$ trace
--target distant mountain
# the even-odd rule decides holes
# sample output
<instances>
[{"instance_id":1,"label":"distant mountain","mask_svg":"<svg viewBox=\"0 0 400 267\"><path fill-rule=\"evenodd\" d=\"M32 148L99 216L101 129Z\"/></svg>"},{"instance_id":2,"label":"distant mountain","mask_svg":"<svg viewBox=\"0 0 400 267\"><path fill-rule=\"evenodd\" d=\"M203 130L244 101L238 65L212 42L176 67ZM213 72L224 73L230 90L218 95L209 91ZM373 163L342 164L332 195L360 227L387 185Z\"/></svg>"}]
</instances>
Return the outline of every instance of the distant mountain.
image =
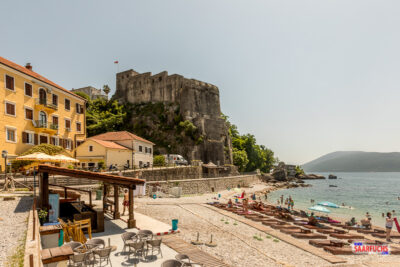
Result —
<instances>
[{"instance_id":1,"label":"distant mountain","mask_svg":"<svg viewBox=\"0 0 400 267\"><path fill-rule=\"evenodd\" d=\"M375 152L349 151L338 151L327 154L307 163L301 166L307 172L396 172L400 171L400 152L383 153Z\"/></svg>"}]
</instances>

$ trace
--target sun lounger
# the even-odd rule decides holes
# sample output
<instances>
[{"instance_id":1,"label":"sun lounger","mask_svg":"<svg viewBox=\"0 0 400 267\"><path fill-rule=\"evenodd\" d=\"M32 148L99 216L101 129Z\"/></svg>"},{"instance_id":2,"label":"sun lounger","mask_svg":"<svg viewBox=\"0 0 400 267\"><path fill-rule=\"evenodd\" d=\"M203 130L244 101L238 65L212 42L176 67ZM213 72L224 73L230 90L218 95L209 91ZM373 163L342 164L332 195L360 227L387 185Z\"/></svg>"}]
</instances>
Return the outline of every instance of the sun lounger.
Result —
<instances>
[{"instance_id":1,"label":"sun lounger","mask_svg":"<svg viewBox=\"0 0 400 267\"><path fill-rule=\"evenodd\" d=\"M307 225L308 222L306 221L295 221L294 224L297 225L302 226Z\"/></svg>"},{"instance_id":2,"label":"sun lounger","mask_svg":"<svg viewBox=\"0 0 400 267\"><path fill-rule=\"evenodd\" d=\"M274 225L278 225L278 221L262 221L262 224L268 226Z\"/></svg>"},{"instance_id":3,"label":"sun lounger","mask_svg":"<svg viewBox=\"0 0 400 267\"><path fill-rule=\"evenodd\" d=\"M296 238L303 239L327 239L327 236L321 234L311 233L305 234L307 233L294 233L290 235Z\"/></svg>"},{"instance_id":4,"label":"sun lounger","mask_svg":"<svg viewBox=\"0 0 400 267\"><path fill-rule=\"evenodd\" d=\"M286 234L301 233L301 228L294 228L296 229L292 228L288 229L289 228L282 228L284 229L279 229L279 231Z\"/></svg>"},{"instance_id":5,"label":"sun lounger","mask_svg":"<svg viewBox=\"0 0 400 267\"><path fill-rule=\"evenodd\" d=\"M364 236L360 235L352 234L348 234L347 232L347 234L331 233L332 234L328 234L332 237L339 239L364 239Z\"/></svg>"},{"instance_id":6,"label":"sun lounger","mask_svg":"<svg viewBox=\"0 0 400 267\"><path fill-rule=\"evenodd\" d=\"M386 238L386 233L372 233L372 236L380 238ZM400 234L393 233L392 232L390 236L391 238L392 239L400 239Z\"/></svg>"},{"instance_id":7,"label":"sun lounger","mask_svg":"<svg viewBox=\"0 0 400 267\"><path fill-rule=\"evenodd\" d=\"M355 242L359 243L372 244L380 244L385 243L378 240L364 239L350 239L346 241L349 241L347 242L351 244Z\"/></svg>"},{"instance_id":8,"label":"sun lounger","mask_svg":"<svg viewBox=\"0 0 400 267\"><path fill-rule=\"evenodd\" d=\"M340 240L309 240L309 244L314 246L319 247L332 246L341 247L347 244L344 242Z\"/></svg>"},{"instance_id":9,"label":"sun lounger","mask_svg":"<svg viewBox=\"0 0 400 267\"><path fill-rule=\"evenodd\" d=\"M362 228L359 226L348 226L344 225L346 226L341 227L348 230L355 230L364 229L366 228Z\"/></svg>"},{"instance_id":10,"label":"sun lounger","mask_svg":"<svg viewBox=\"0 0 400 267\"><path fill-rule=\"evenodd\" d=\"M370 234L375 233L373 229L358 229L357 232L365 234Z\"/></svg>"},{"instance_id":11,"label":"sun lounger","mask_svg":"<svg viewBox=\"0 0 400 267\"><path fill-rule=\"evenodd\" d=\"M325 245L324 250L331 253L335 255L353 255L353 252L351 247L342 247L330 246L326 246Z\"/></svg>"},{"instance_id":12,"label":"sun lounger","mask_svg":"<svg viewBox=\"0 0 400 267\"><path fill-rule=\"evenodd\" d=\"M323 234L327 234L334 233L334 230L332 229L316 229L316 231Z\"/></svg>"},{"instance_id":13,"label":"sun lounger","mask_svg":"<svg viewBox=\"0 0 400 267\"><path fill-rule=\"evenodd\" d=\"M288 224L282 225L277 224L275 225L271 225L271 228L278 229L301 229L297 226L291 225L286 225Z\"/></svg>"},{"instance_id":14,"label":"sun lounger","mask_svg":"<svg viewBox=\"0 0 400 267\"><path fill-rule=\"evenodd\" d=\"M307 225L304 225L302 226L308 229L319 229L319 227L311 225L305 224Z\"/></svg>"}]
</instances>

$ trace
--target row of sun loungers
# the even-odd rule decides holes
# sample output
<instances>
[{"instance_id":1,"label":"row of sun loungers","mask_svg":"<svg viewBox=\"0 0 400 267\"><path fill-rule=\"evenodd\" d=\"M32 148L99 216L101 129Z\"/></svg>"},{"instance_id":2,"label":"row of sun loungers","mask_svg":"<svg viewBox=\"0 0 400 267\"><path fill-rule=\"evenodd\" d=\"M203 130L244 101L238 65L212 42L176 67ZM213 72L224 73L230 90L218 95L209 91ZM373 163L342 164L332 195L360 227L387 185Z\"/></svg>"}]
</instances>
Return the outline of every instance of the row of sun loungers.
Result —
<instances>
[{"instance_id":1,"label":"row of sun loungers","mask_svg":"<svg viewBox=\"0 0 400 267\"><path fill-rule=\"evenodd\" d=\"M308 220L306 220L299 218L270 205L264 206L262 211L249 208L249 213L243 212L242 208L227 208L227 205L223 204L216 204L215 206L235 213L251 220L262 223L262 224L299 239L309 239L309 244L323 249L335 255L352 255L353 252L350 244L356 241L359 242L371 244L381 244L382 242L378 240L374 240L366 239L362 234L370 234L374 237L381 238L385 238L385 231L381 229L368 229L355 226L348 226L336 221L320 220L318 226L308 225ZM396 255L400 255L400 249L395 248L391 248L391 254ZM391 238L400 238L400 234L392 233ZM353 233L349 233L350 230L354 230L361 234ZM328 237L334 238L336 239L328 239ZM302 213L296 213L300 215Z\"/></svg>"}]
</instances>

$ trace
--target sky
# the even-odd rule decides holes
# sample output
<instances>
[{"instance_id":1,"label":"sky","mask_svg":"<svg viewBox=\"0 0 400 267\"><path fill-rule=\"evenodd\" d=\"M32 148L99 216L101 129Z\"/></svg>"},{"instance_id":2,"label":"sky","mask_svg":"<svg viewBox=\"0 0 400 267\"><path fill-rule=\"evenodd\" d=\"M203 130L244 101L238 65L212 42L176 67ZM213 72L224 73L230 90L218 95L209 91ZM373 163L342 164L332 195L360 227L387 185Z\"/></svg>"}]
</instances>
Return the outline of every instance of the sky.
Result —
<instances>
[{"instance_id":1,"label":"sky","mask_svg":"<svg viewBox=\"0 0 400 267\"><path fill-rule=\"evenodd\" d=\"M2 0L0 22L0 56L22 65L29 62L33 65L33 70L68 89L91 85L99 88L108 83L114 93L116 72L131 69L141 72L159 73L164 70L211 83L219 87L222 112L227 115L243 134L250 133L256 136L258 142L273 150L278 158L288 163L301 164L333 151L355 150L385 152L400 151L400 125L399 121L400 79L400 1L379 0L314 0L242 0L150 0L140 1L70 0L66 1L54 0ZM119 60L119 67L112 62Z\"/></svg>"}]
</instances>

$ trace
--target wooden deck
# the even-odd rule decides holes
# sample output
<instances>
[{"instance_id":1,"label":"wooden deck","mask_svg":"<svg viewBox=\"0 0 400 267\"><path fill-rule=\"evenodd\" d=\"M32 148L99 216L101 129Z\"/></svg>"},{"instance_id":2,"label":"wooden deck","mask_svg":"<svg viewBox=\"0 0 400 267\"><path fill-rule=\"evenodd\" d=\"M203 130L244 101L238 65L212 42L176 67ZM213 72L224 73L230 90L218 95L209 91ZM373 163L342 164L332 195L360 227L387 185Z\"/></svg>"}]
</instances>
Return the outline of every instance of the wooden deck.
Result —
<instances>
[{"instance_id":1,"label":"wooden deck","mask_svg":"<svg viewBox=\"0 0 400 267\"><path fill-rule=\"evenodd\" d=\"M200 263L204 265L204 267L230 267L228 265L205 252L193 245L186 242L180 238L174 235L168 235L163 237L163 243L172 249L181 254L185 254L189 256L192 262Z\"/></svg>"},{"instance_id":2,"label":"wooden deck","mask_svg":"<svg viewBox=\"0 0 400 267\"><path fill-rule=\"evenodd\" d=\"M258 230L266 233L303 250L321 258L329 262L334 264L341 263L345 263L346 261L345 259L335 256L322 250L300 241L293 237L289 235L280 232L264 225L258 222L253 221L237 215L231 212L227 211L205 204L201 205L206 207L226 216L248 225Z\"/></svg>"}]
</instances>

